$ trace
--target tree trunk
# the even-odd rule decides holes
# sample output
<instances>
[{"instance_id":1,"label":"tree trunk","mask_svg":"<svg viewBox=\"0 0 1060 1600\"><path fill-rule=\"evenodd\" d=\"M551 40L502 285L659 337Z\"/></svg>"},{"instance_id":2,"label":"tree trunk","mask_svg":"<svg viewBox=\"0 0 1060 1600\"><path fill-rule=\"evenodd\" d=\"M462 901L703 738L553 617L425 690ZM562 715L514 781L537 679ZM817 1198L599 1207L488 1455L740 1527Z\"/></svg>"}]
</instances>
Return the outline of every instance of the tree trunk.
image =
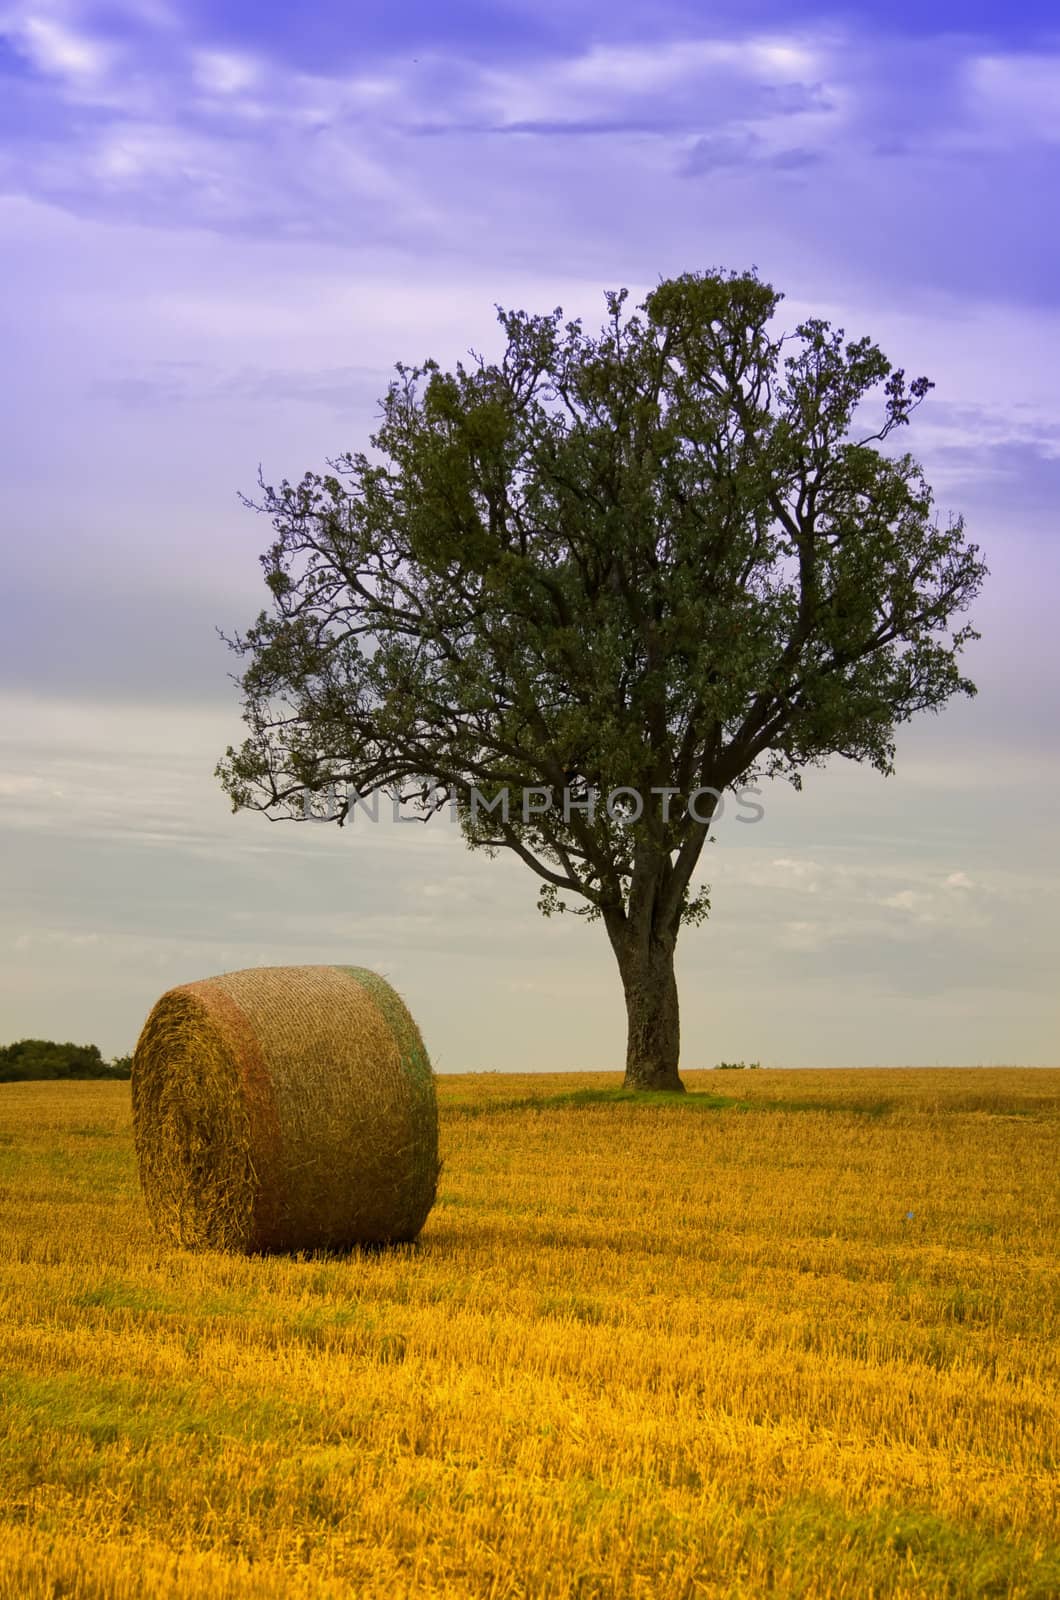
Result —
<instances>
[{"instance_id":1,"label":"tree trunk","mask_svg":"<svg viewBox=\"0 0 1060 1600\"><path fill-rule=\"evenodd\" d=\"M628 943L616 949L625 994L628 1024L625 1087L640 1090L665 1090L686 1092L678 1071L680 1040L678 993L674 969L674 941L653 939L638 948Z\"/></svg>"}]
</instances>

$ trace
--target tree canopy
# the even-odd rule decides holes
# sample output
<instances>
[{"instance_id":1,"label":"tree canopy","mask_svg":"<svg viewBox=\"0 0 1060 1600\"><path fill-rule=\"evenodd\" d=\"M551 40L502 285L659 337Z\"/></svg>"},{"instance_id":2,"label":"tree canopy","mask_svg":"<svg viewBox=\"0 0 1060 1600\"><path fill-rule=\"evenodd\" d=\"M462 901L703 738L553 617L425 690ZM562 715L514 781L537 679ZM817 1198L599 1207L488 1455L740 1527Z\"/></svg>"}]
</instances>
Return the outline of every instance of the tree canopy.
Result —
<instances>
[{"instance_id":1,"label":"tree canopy","mask_svg":"<svg viewBox=\"0 0 1060 1600\"><path fill-rule=\"evenodd\" d=\"M129 1078L132 1058L124 1057L109 1063L104 1061L98 1046L36 1039L24 1039L0 1048L0 1082L67 1079Z\"/></svg>"}]
</instances>

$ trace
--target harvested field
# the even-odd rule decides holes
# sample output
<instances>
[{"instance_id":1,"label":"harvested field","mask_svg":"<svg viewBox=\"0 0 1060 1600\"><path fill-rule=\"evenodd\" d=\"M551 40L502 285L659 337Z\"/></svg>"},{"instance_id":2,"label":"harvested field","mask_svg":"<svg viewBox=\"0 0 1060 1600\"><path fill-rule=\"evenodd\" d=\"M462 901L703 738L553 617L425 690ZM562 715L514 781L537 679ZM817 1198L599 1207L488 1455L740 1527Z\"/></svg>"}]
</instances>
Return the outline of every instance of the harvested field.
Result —
<instances>
[{"instance_id":1,"label":"harvested field","mask_svg":"<svg viewBox=\"0 0 1060 1600\"><path fill-rule=\"evenodd\" d=\"M687 1073L688 1097L623 1101L617 1075L484 1075L438 1079L442 1171L438 1199L416 1243L352 1254L250 1257L178 1250L154 1234L139 1195L126 1084L17 1084L0 1087L0 1596L279 1600L283 1597L547 1597L551 1600L787 1596L818 1600L987 1596L1053 1600L1060 1592L1057 1242L1060 1237L1060 1071L1003 1070Z\"/></svg>"}]
</instances>

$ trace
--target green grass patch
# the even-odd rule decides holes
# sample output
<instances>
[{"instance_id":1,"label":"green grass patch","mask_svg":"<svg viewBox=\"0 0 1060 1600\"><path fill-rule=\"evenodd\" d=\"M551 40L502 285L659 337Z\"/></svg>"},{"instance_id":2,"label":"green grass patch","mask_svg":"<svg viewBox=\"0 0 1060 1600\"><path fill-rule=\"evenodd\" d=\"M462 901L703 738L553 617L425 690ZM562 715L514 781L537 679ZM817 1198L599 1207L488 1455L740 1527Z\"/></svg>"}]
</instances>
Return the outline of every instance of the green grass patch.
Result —
<instances>
[{"instance_id":1,"label":"green grass patch","mask_svg":"<svg viewBox=\"0 0 1060 1600\"><path fill-rule=\"evenodd\" d=\"M156 1314L173 1313L177 1308L172 1300L149 1289L115 1281L105 1281L71 1297L71 1304L85 1308L97 1308L113 1311Z\"/></svg>"},{"instance_id":2,"label":"green grass patch","mask_svg":"<svg viewBox=\"0 0 1060 1600\"><path fill-rule=\"evenodd\" d=\"M548 1295L541 1297L538 1303L538 1316L563 1321L574 1321L593 1326L609 1323L611 1319L607 1307L597 1300L574 1294Z\"/></svg>"},{"instance_id":3,"label":"green grass patch","mask_svg":"<svg viewBox=\"0 0 1060 1600\"><path fill-rule=\"evenodd\" d=\"M854 1103L806 1099L751 1099L700 1091L641 1091L617 1087L596 1089L584 1088L566 1093L477 1102L446 1101L442 1103L441 1115L473 1118L516 1112L535 1112L627 1104L643 1108L671 1108L689 1112L727 1111L752 1112L825 1112L880 1117L894 1109L889 1100Z\"/></svg>"},{"instance_id":4,"label":"green grass patch","mask_svg":"<svg viewBox=\"0 0 1060 1600\"><path fill-rule=\"evenodd\" d=\"M1060 1546L1005 1536L975 1525L958 1524L922 1507L880 1508L854 1514L821 1497L806 1497L784 1504L767 1516L744 1513L747 1543L776 1553L778 1561L791 1562L795 1584L790 1592L807 1596L819 1575L825 1551L833 1572L859 1576L866 1593L889 1593L896 1557L916 1573L923 1592L988 1600L1019 1594L1022 1600L1054 1600L1060 1592Z\"/></svg>"},{"instance_id":5,"label":"green grass patch","mask_svg":"<svg viewBox=\"0 0 1060 1600\"><path fill-rule=\"evenodd\" d=\"M189 1385L159 1385L148 1388L134 1379L93 1380L82 1373L39 1375L13 1373L5 1378L2 1416L6 1425L1 1431L15 1439L28 1422L34 1434L49 1432L83 1436L96 1446L121 1445L147 1451L162 1439L193 1435L221 1443L232 1438L271 1442L279 1437L299 1435L307 1423L306 1409L285 1400L251 1391L224 1405L214 1393L205 1396Z\"/></svg>"},{"instance_id":6,"label":"green grass patch","mask_svg":"<svg viewBox=\"0 0 1060 1600\"><path fill-rule=\"evenodd\" d=\"M673 1091L636 1091L620 1088L581 1089L565 1093L543 1096L531 1096L514 1099L462 1103L454 1100L442 1105L442 1115L455 1115L470 1118L514 1112L588 1108L601 1105L630 1104L642 1107L676 1107L697 1110L751 1109L750 1103L731 1096Z\"/></svg>"}]
</instances>

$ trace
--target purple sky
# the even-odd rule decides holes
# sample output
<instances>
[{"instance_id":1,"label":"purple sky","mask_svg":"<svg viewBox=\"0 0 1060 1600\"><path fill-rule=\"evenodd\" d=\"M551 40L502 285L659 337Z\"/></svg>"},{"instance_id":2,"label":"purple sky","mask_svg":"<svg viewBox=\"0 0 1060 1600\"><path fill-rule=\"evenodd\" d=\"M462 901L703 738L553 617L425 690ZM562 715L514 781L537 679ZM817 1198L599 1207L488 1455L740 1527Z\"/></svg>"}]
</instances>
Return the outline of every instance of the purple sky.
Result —
<instances>
[{"instance_id":1,"label":"purple sky","mask_svg":"<svg viewBox=\"0 0 1060 1600\"><path fill-rule=\"evenodd\" d=\"M170 983L257 962L332 960L375 965L404 989L441 1068L615 1067L622 1056L621 989L601 930L541 921L525 868L467 854L452 829L320 831L230 815L211 768L242 727L215 626L243 627L265 600L257 563L269 526L237 503L262 468L272 483L365 444L394 363L498 350L495 304L603 319L605 289L628 285L633 299L673 272L753 265L785 294L781 322L822 313L937 385L902 441L926 466L942 514L962 510L993 571L974 617L985 636L966 658L981 695L900 736L897 777L886 781L842 765L773 796L758 828L720 827L702 874L714 884L712 921L683 937L684 1065L740 1056L783 1065L1056 1060L1058 685L1056 508L1060 499L1060 164L1060 33L1043 6L889 4L825 10L811 5L366 4L315 8L143 3L0 6L0 435L5 447L0 705L0 1041L27 1035L95 1040L109 1053L131 1049L146 1010Z\"/></svg>"}]
</instances>

